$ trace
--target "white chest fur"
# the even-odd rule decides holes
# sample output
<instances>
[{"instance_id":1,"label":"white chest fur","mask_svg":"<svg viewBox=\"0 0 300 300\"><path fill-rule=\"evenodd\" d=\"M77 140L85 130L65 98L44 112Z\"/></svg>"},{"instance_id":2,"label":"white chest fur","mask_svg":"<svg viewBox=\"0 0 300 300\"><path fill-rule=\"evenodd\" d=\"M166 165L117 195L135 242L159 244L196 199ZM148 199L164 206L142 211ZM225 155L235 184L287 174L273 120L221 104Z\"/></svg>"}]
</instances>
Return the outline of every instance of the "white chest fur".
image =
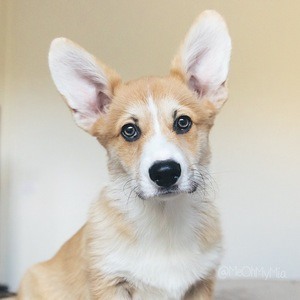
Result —
<instances>
[{"instance_id":1,"label":"white chest fur","mask_svg":"<svg viewBox=\"0 0 300 300\"><path fill-rule=\"evenodd\" d=\"M135 299L180 299L192 284L204 277L217 268L220 261L221 249L219 241L207 250L200 240L202 222L207 222L207 215L201 215L201 211L197 210L194 203L180 197L164 202L160 207L156 204L144 204L139 207L135 204L133 209L129 211L128 217L132 220L136 230L136 241L130 242L115 234L111 227L105 233L112 237L101 241L101 258L97 264L97 268L108 275L125 278L136 286ZM109 228L109 222L106 217L105 225ZM93 243L96 248L97 243Z\"/></svg>"},{"instance_id":2,"label":"white chest fur","mask_svg":"<svg viewBox=\"0 0 300 300\"><path fill-rule=\"evenodd\" d=\"M205 278L211 271L215 269L219 262L220 256L220 249L214 249L207 253L203 254L196 247L194 242L189 244L179 250L169 251L161 250L158 245L145 245L138 247L132 247L128 248L122 247L116 252L106 258L106 262L111 272L118 274L122 273L124 277L135 284L138 290L137 295L141 296L141 299L180 299L182 295L186 292L191 285L201 278Z\"/></svg>"}]
</instances>

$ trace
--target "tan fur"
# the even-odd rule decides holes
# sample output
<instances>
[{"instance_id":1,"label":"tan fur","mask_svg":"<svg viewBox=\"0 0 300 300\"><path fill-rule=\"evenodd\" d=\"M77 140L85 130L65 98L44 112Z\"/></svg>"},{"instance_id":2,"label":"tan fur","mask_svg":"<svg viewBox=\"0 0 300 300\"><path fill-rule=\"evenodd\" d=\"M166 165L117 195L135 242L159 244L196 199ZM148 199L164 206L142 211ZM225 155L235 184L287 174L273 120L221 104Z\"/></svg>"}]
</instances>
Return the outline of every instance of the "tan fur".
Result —
<instances>
[{"instance_id":1,"label":"tan fur","mask_svg":"<svg viewBox=\"0 0 300 300\"><path fill-rule=\"evenodd\" d=\"M84 226L68 241L64 244L57 254L49 261L35 265L27 272L21 284L17 299L19 299L80 299L90 299L90 295L89 288L87 284L88 280L87 258L86 247L86 227Z\"/></svg>"},{"instance_id":2,"label":"tan fur","mask_svg":"<svg viewBox=\"0 0 300 300\"><path fill-rule=\"evenodd\" d=\"M190 290L186 293L185 300L208 300L212 299L213 295L215 280L215 276L211 276L203 280L198 282L190 288Z\"/></svg>"}]
</instances>

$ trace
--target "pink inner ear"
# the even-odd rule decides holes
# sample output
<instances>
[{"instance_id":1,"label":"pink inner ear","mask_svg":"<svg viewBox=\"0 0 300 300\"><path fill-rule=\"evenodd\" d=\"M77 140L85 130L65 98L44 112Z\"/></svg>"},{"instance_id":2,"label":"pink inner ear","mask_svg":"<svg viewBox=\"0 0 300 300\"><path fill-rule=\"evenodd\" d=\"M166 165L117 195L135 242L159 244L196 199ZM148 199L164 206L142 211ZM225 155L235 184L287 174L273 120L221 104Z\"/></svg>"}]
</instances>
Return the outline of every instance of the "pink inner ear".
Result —
<instances>
[{"instance_id":1,"label":"pink inner ear","mask_svg":"<svg viewBox=\"0 0 300 300\"><path fill-rule=\"evenodd\" d=\"M106 94L107 90L108 86L107 86L101 82L99 82L99 78L97 73L96 75L98 76L92 77L93 74L89 74L85 77L88 82L89 80L91 85L95 87L94 96L89 103L89 109L96 114L103 113L105 113L108 106L108 105L111 101L110 97Z\"/></svg>"},{"instance_id":2,"label":"pink inner ear","mask_svg":"<svg viewBox=\"0 0 300 300\"><path fill-rule=\"evenodd\" d=\"M100 91L99 91L97 97L97 101L94 103L94 107L92 108L95 112L99 112L100 111L101 113L105 113L107 108L111 101L110 99L104 92Z\"/></svg>"},{"instance_id":3,"label":"pink inner ear","mask_svg":"<svg viewBox=\"0 0 300 300\"><path fill-rule=\"evenodd\" d=\"M93 116L94 117L102 113L105 113L109 104L111 101L110 97L107 94L107 86L99 81L99 79L92 73L90 74L86 73L82 74L83 70L76 70L76 75L78 87L77 86L76 93L74 91L71 98L74 101L69 101L69 105L72 106L73 111L81 115L81 117L86 118Z\"/></svg>"},{"instance_id":4,"label":"pink inner ear","mask_svg":"<svg viewBox=\"0 0 300 300\"><path fill-rule=\"evenodd\" d=\"M202 84L201 85L200 81L193 75L192 74L188 81L188 87L192 90L193 90L198 94L199 98L204 97L202 96L206 95L209 90L209 89L208 85Z\"/></svg>"},{"instance_id":5,"label":"pink inner ear","mask_svg":"<svg viewBox=\"0 0 300 300\"><path fill-rule=\"evenodd\" d=\"M73 108L72 106L71 108L74 113L78 113L83 115L87 112L94 115L101 113L105 113L109 104L110 104L110 99L106 94L101 91L100 90L96 98L98 99L95 101L87 101L85 106L83 107Z\"/></svg>"}]
</instances>

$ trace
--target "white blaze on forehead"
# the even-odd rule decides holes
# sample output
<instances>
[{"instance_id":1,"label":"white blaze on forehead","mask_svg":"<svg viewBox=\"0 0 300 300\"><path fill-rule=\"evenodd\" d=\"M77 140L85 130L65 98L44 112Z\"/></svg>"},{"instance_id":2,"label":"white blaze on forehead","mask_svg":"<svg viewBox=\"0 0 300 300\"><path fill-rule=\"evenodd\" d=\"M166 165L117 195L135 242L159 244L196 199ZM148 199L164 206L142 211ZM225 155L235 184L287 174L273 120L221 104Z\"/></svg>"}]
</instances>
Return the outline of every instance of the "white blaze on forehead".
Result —
<instances>
[{"instance_id":1,"label":"white blaze on forehead","mask_svg":"<svg viewBox=\"0 0 300 300\"><path fill-rule=\"evenodd\" d=\"M143 153L144 158L152 165L155 161L162 160L166 160L171 158L171 154L176 149L171 149L174 144L170 144L162 133L161 129L161 125L159 121L159 115L158 108L151 95L148 98L148 107L151 117L151 121L150 125L153 129L154 134L145 145Z\"/></svg>"},{"instance_id":2,"label":"white blaze on forehead","mask_svg":"<svg viewBox=\"0 0 300 300\"><path fill-rule=\"evenodd\" d=\"M161 129L161 125L159 121L159 109L151 95L148 98L148 107L151 117L151 121L150 125L153 129L154 133L147 143L145 144L144 148L143 155L146 159L150 161L151 165L156 161L161 160L173 159L176 161L180 162L181 152L177 146L173 143L169 142L163 134Z\"/></svg>"},{"instance_id":3,"label":"white blaze on forehead","mask_svg":"<svg viewBox=\"0 0 300 300\"><path fill-rule=\"evenodd\" d=\"M158 117L158 112L157 107L153 100L152 96L150 95L148 99L148 105L149 111L151 115L152 123L151 125L153 126L155 134L160 134L161 132L160 125Z\"/></svg>"},{"instance_id":4,"label":"white blaze on forehead","mask_svg":"<svg viewBox=\"0 0 300 300\"><path fill-rule=\"evenodd\" d=\"M159 113L159 109L151 95L148 98L148 105L149 111L151 115L151 121L150 125L153 129L154 134L152 136L144 146L143 154L142 156L150 163L150 167L155 161L163 160L172 159L179 162L181 161L182 154L178 147L173 143L169 142L162 132L161 127L159 120L160 118Z\"/></svg>"}]
</instances>

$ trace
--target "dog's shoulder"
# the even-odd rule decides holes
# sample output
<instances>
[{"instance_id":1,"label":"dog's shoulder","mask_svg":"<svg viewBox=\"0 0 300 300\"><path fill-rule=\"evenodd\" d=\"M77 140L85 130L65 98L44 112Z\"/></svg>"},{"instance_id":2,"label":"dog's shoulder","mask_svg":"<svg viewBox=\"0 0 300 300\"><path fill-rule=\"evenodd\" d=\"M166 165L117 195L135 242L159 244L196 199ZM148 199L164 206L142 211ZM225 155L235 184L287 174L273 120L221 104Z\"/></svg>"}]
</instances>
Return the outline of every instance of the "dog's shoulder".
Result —
<instances>
[{"instance_id":1,"label":"dog's shoulder","mask_svg":"<svg viewBox=\"0 0 300 300\"><path fill-rule=\"evenodd\" d=\"M25 300L34 299L89 299L89 292L87 288L87 268L86 253L85 249L86 245L86 226L84 226L64 244L53 258L49 260L32 266L25 274L19 290L17 299Z\"/></svg>"}]
</instances>

